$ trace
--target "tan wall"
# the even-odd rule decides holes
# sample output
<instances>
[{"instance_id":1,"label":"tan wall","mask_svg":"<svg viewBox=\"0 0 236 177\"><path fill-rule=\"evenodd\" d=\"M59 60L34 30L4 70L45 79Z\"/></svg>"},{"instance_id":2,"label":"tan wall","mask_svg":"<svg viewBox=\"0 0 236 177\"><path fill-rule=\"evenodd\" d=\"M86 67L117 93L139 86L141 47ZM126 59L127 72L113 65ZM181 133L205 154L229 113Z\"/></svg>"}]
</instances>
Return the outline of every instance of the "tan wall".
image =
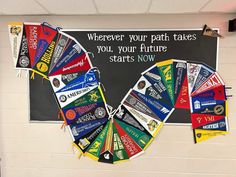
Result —
<instances>
[{"instance_id":1,"label":"tan wall","mask_svg":"<svg viewBox=\"0 0 236 177\"><path fill-rule=\"evenodd\" d=\"M234 110L236 106L235 102L236 98L236 33L227 33L227 21L235 17L236 15L163 15L101 16L16 16L0 17L0 123L0 156L2 159L3 177L84 177L82 176L111 177L157 177L229 177L236 176L236 114ZM28 118L28 99L27 80L25 76L21 78L16 78L16 73L13 69L7 31L7 22L11 21L46 21L54 25L60 26L64 28L197 28L201 27L206 23L213 27L219 27L225 38L220 40L219 57L219 70L220 74L228 85L235 89L230 92L235 96L229 102L229 113L230 135L214 138L204 143L194 144L191 128L190 126L165 126L159 135L148 149L145 154L135 159L130 162L117 165L109 165L95 162L88 158L77 159L71 148L71 139L68 132L61 130L59 124L37 123L29 123Z\"/></svg>"}]
</instances>

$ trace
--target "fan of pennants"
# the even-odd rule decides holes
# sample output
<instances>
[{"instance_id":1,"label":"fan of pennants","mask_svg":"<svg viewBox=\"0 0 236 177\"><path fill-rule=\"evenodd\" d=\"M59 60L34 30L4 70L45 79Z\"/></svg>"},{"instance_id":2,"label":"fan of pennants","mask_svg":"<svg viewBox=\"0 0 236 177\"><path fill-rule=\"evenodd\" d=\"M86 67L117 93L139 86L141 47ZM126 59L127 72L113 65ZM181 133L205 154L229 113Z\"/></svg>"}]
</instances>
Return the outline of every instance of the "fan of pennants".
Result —
<instances>
[{"instance_id":1,"label":"fan of pennants","mask_svg":"<svg viewBox=\"0 0 236 177\"><path fill-rule=\"evenodd\" d=\"M92 158L101 162L115 163L133 158L141 154L149 146L153 139L158 133L174 109L188 109L191 113L192 126L195 143L199 142L218 135L223 135L228 133L227 113L227 102L224 83L217 72L205 64L182 60L172 59L156 63L141 74L140 78L134 86L127 94L121 102L120 106L113 111L106 102L104 91L101 86L98 69L92 65L87 51L82 47L78 41L63 32L59 28L55 28L46 23L10 23L8 27L13 58L15 69L26 69L38 74L50 81L62 117L70 132L74 145L84 154Z\"/></svg>"}]
</instances>

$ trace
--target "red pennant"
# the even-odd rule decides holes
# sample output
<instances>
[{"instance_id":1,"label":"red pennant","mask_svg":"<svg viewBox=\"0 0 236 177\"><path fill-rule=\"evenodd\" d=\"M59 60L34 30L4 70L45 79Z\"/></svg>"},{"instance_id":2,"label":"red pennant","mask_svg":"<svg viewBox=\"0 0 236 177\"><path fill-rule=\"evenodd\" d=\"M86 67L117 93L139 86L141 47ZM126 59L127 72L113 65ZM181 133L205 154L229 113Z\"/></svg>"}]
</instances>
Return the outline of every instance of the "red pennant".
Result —
<instances>
[{"instance_id":1,"label":"red pennant","mask_svg":"<svg viewBox=\"0 0 236 177\"><path fill-rule=\"evenodd\" d=\"M177 99L175 104L175 108L190 109L189 95L188 90L188 86L187 77L186 75L180 91Z\"/></svg>"},{"instance_id":2,"label":"red pennant","mask_svg":"<svg viewBox=\"0 0 236 177\"><path fill-rule=\"evenodd\" d=\"M135 142L121 127L114 119L114 122L113 122L116 128L118 133L119 133L121 140L124 146L128 156L130 158L142 152L141 146L140 148Z\"/></svg>"},{"instance_id":3,"label":"red pennant","mask_svg":"<svg viewBox=\"0 0 236 177\"><path fill-rule=\"evenodd\" d=\"M207 114L191 114L192 128L195 129L197 128L208 124L222 119L226 117L222 116L219 116Z\"/></svg>"},{"instance_id":4,"label":"red pennant","mask_svg":"<svg viewBox=\"0 0 236 177\"><path fill-rule=\"evenodd\" d=\"M221 85L224 85L222 80L216 72L212 74L207 80L202 83L200 87L191 94L191 96L194 96L200 93L205 92L209 90L211 90Z\"/></svg>"},{"instance_id":5,"label":"red pennant","mask_svg":"<svg viewBox=\"0 0 236 177\"><path fill-rule=\"evenodd\" d=\"M34 65L34 59L36 52L39 38L41 31L42 27L41 29L41 24L27 23L25 24L23 25L25 25L26 35L28 46L30 59L31 67Z\"/></svg>"},{"instance_id":6,"label":"red pennant","mask_svg":"<svg viewBox=\"0 0 236 177\"><path fill-rule=\"evenodd\" d=\"M90 69L91 68L91 64L90 63L89 58L86 57L86 54L84 54L80 56L79 57L74 59L74 60L62 67L56 71L54 73L50 74L50 76L62 74L67 74L75 72L86 71Z\"/></svg>"},{"instance_id":7,"label":"red pennant","mask_svg":"<svg viewBox=\"0 0 236 177\"><path fill-rule=\"evenodd\" d=\"M196 95L193 97L203 98L207 98L217 100L226 100L225 86L223 85L221 85L217 87L202 93Z\"/></svg>"}]
</instances>

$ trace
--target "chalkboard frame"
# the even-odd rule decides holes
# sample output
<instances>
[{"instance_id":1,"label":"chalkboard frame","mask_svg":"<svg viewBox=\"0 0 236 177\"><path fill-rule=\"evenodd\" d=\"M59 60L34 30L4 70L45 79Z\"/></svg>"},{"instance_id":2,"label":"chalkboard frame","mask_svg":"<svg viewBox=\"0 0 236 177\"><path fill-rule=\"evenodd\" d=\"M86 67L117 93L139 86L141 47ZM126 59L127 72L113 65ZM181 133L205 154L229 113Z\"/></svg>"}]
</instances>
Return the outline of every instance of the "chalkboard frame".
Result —
<instances>
[{"instance_id":1,"label":"chalkboard frame","mask_svg":"<svg viewBox=\"0 0 236 177\"><path fill-rule=\"evenodd\" d=\"M154 28L121 28L117 29L111 28L73 28L69 28L67 29L63 29L60 31L67 33L65 32L70 32L89 31L95 31L93 32L100 31L112 31L110 32L115 31L138 31L183 31L198 30L202 30L202 28L161 28L156 29ZM30 111L31 111L30 102L30 83L29 79L30 71L27 71L28 75L27 73L28 79L27 77L28 91L28 118L30 123L44 123L57 124L61 124L64 122L61 120L31 120ZM216 49L216 66L215 70L218 71L218 67L219 49L219 38L217 38ZM175 126L175 125L182 126L188 126L192 124L190 123L166 123L166 125ZM219 28L211 28L214 30L218 32L220 31ZM91 51L89 51L85 49L87 52L94 53Z\"/></svg>"}]
</instances>

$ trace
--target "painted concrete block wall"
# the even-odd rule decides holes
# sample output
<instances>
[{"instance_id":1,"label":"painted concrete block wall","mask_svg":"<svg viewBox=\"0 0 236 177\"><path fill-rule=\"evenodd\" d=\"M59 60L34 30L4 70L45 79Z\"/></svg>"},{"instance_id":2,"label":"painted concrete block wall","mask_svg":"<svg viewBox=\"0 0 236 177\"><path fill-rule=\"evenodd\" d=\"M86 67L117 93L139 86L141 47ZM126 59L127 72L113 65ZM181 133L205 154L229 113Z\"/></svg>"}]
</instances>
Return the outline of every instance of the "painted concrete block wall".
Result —
<instances>
[{"instance_id":1,"label":"painted concrete block wall","mask_svg":"<svg viewBox=\"0 0 236 177\"><path fill-rule=\"evenodd\" d=\"M79 177L85 176L108 177L118 177L122 176L129 177L173 177L231 177L236 176L236 103L236 33L227 33L227 21L236 17L236 14L226 15L220 14L204 15L150 15L92 16L1 16L0 19L0 122L0 158L2 158L2 165L3 177ZM41 123L29 123L28 112L29 107L28 102L28 90L27 79L23 73L21 78L17 78L13 65L7 31L7 23L11 21L24 21L41 22L46 21L54 25L60 26L64 28L198 28L202 27L205 23L212 27L219 27L221 32L225 37L220 39L219 52L219 72L228 86L232 86L233 90L229 93L235 96L229 100L229 112L230 134L226 136L218 137L202 143L194 144L191 128L190 126L164 126L161 132L144 154L130 162L117 165L110 165L95 162L88 158L82 158L78 160L71 147L71 140L68 132L61 130L59 124Z\"/></svg>"}]
</instances>

